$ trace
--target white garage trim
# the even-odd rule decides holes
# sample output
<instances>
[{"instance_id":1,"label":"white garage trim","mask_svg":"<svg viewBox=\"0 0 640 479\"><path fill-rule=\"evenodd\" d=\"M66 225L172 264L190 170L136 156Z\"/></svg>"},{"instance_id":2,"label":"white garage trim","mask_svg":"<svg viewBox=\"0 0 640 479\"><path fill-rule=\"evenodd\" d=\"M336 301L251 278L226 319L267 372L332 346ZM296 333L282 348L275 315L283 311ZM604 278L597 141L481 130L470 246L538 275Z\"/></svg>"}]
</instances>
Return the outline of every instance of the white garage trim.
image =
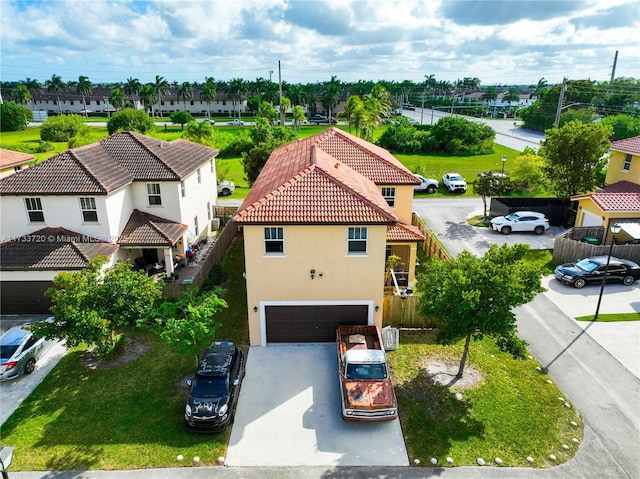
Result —
<instances>
[{"instance_id":1,"label":"white garage trim","mask_svg":"<svg viewBox=\"0 0 640 479\"><path fill-rule=\"evenodd\" d=\"M265 308L268 306L329 306L352 305L366 305L368 309L367 325L374 325L373 317L374 309L374 300L340 300L338 301L261 301L259 304L261 343L263 346L267 344L266 327L266 312Z\"/></svg>"}]
</instances>

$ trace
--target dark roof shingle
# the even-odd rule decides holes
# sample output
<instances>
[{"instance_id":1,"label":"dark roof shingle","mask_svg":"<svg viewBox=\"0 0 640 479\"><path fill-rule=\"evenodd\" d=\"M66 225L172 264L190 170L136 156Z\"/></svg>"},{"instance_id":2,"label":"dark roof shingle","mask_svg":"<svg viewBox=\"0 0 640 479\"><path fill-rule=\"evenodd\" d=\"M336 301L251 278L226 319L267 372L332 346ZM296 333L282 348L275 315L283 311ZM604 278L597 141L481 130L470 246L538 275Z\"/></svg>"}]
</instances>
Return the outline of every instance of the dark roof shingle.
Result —
<instances>
[{"instance_id":1,"label":"dark roof shingle","mask_svg":"<svg viewBox=\"0 0 640 479\"><path fill-rule=\"evenodd\" d=\"M179 223L146 213L136 209L131 215L118 240L118 244L122 246L172 246L182 235L188 228L186 225Z\"/></svg>"}]
</instances>

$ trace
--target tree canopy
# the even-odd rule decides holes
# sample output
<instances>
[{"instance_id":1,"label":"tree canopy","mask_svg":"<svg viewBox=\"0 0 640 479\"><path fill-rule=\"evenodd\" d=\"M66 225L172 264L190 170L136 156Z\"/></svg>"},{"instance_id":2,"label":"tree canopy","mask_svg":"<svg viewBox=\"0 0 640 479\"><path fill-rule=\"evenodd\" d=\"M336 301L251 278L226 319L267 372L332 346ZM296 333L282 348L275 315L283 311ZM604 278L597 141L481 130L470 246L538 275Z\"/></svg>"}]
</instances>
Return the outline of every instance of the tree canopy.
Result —
<instances>
[{"instance_id":1,"label":"tree canopy","mask_svg":"<svg viewBox=\"0 0 640 479\"><path fill-rule=\"evenodd\" d=\"M32 118L32 112L25 107L16 103L7 101L0 104L0 131L17 131L25 129L29 120Z\"/></svg>"},{"instance_id":2,"label":"tree canopy","mask_svg":"<svg viewBox=\"0 0 640 479\"><path fill-rule=\"evenodd\" d=\"M541 284L541 272L537 267L522 261L529 245L499 246L493 244L483 257L477 257L467 251L450 260L441 260L434 257L427 264L424 272L418 276L417 288L420 293L418 308L423 317L436 317L439 321L437 340L445 344L452 344L464 338L465 344L457 377L462 377L471 339L482 339L485 335L494 338L501 349L510 353L515 357L524 357L526 343L516 336L516 319L512 308L530 302L538 293L544 290Z\"/></svg>"},{"instance_id":3,"label":"tree canopy","mask_svg":"<svg viewBox=\"0 0 640 479\"><path fill-rule=\"evenodd\" d=\"M606 155L610 146L609 138L613 132L612 127L601 123L584 124L576 119L559 128L553 128L546 131L546 138L541 145L540 154L544 161L544 170L549 182L551 191L559 197L564 198L593 191L597 185L597 176L607 163Z\"/></svg>"},{"instance_id":4,"label":"tree canopy","mask_svg":"<svg viewBox=\"0 0 640 479\"><path fill-rule=\"evenodd\" d=\"M118 131L136 131L140 133L145 134L152 130L155 126L153 121L145 111L141 110L134 110L130 108L126 108L114 113L107 123L107 128L110 135Z\"/></svg>"}]
</instances>

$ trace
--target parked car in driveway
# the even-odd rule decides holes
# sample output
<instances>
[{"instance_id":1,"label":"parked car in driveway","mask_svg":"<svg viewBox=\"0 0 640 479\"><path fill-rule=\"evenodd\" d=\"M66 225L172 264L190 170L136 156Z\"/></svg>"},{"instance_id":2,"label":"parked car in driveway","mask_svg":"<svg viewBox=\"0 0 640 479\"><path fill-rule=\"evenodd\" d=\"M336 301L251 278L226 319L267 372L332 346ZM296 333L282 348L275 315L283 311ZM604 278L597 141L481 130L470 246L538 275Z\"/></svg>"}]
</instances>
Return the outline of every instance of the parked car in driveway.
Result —
<instances>
[{"instance_id":1,"label":"parked car in driveway","mask_svg":"<svg viewBox=\"0 0 640 479\"><path fill-rule=\"evenodd\" d=\"M223 342L216 342L207 348L194 377L186 383L191 387L185 408L184 419L189 430L193 432L219 432L229 426L233 419L245 370L245 361L244 352L233 343L227 341Z\"/></svg>"},{"instance_id":2,"label":"parked car in driveway","mask_svg":"<svg viewBox=\"0 0 640 479\"><path fill-rule=\"evenodd\" d=\"M630 286L640 278L640 266L634 262L629 260L612 257L611 256L607 270L607 255L590 257L579 260L575 263L568 263L560 265L555 269L555 278L562 283L573 286L579 289L590 283L594 283L601 284L606 270L606 282L621 282L625 285Z\"/></svg>"},{"instance_id":3,"label":"parked car in driveway","mask_svg":"<svg viewBox=\"0 0 640 479\"><path fill-rule=\"evenodd\" d=\"M518 211L506 216L500 216L496 217L491 220L491 228L505 235L515 232L533 232L538 235L542 234L550 227L549 222L545 215L541 213L529 211Z\"/></svg>"},{"instance_id":4,"label":"parked car in driveway","mask_svg":"<svg viewBox=\"0 0 640 479\"><path fill-rule=\"evenodd\" d=\"M0 339L0 381L12 379L16 378L23 374L31 374L35 369L36 363L49 349L56 341L35 337L29 328L29 324L33 324L29 322L21 326L15 326L9 329Z\"/></svg>"}]
</instances>

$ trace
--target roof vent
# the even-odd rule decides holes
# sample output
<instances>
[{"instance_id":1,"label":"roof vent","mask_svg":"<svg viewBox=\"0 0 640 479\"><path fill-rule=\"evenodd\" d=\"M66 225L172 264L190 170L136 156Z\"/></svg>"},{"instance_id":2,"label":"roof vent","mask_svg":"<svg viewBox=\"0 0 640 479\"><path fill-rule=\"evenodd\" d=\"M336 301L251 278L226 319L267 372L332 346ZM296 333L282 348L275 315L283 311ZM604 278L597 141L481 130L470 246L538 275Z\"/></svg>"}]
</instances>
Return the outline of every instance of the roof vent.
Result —
<instances>
[{"instance_id":1,"label":"roof vent","mask_svg":"<svg viewBox=\"0 0 640 479\"><path fill-rule=\"evenodd\" d=\"M161 149L164 145L164 142L160 142L159 146Z\"/></svg>"},{"instance_id":2,"label":"roof vent","mask_svg":"<svg viewBox=\"0 0 640 479\"><path fill-rule=\"evenodd\" d=\"M338 169L340 163L338 161L336 164L335 162L334 168L337 169Z\"/></svg>"}]
</instances>

